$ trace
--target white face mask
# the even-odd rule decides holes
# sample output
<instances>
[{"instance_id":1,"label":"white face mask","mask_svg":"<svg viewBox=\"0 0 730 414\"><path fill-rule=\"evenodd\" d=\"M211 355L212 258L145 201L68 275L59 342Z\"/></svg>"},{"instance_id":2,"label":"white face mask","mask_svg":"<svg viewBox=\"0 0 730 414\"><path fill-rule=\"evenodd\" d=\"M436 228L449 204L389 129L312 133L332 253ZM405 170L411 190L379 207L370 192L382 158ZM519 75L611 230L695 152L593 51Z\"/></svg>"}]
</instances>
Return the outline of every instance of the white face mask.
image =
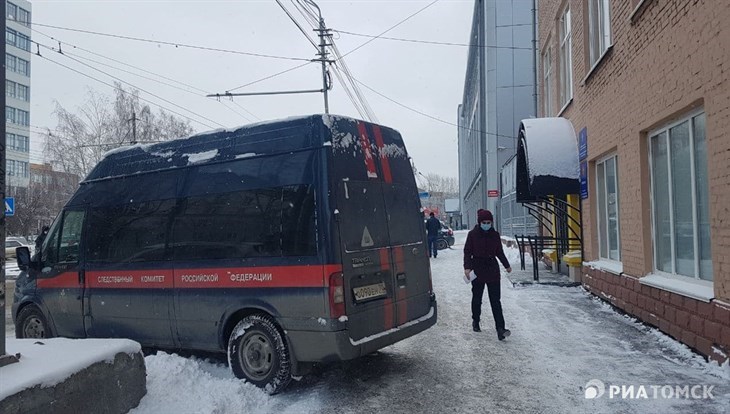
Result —
<instances>
[{"instance_id":1,"label":"white face mask","mask_svg":"<svg viewBox=\"0 0 730 414\"><path fill-rule=\"evenodd\" d=\"M492 227L492 225L491 224L487 224L481 223L480 226L482 230L487 231L491 229Z\"/></svg>"}]
</instances>

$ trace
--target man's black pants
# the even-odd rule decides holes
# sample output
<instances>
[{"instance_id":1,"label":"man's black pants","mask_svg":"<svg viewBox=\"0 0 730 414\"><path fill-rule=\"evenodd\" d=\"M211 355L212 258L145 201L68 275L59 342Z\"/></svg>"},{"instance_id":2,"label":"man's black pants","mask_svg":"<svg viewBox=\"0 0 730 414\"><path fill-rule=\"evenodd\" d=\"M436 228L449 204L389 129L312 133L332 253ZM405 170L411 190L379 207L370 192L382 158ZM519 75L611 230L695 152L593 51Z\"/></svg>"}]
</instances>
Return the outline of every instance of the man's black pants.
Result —
<instances>
[{"instance_id":1,"label":"man's black pants","mask_svg":"<svg viewBox=\"0 0 730 414\"><path fill-rule=\"evenodd\" d=\"M500 298L501 294L501 286L500 282L491 283L479 282L477 279L472 282L472 317L474 322L480 322L482 301L484 290L486 285L488 292L489 299L497 331L505 330L505 325Z\"/></svg>"}]
</instances>

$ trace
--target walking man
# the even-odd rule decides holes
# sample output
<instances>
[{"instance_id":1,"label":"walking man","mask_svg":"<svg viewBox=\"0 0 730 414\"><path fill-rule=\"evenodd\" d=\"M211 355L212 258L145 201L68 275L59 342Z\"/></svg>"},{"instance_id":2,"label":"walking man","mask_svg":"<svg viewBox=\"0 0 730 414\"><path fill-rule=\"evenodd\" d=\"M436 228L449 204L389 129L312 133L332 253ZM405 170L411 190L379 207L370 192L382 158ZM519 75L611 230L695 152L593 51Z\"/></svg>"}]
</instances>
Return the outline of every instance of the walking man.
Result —
<instances>
[{"instance_id":1,"label":"walking man","mask_svg":"<svg viewBox=\"0 0 730 414\"><path fill-rule=\"evenodd\" d=\"M429 257L437 258L437 241L441 227L441 222L435 217L435 213L431 212L430 217L426 222L426 226L428 241L428 247Z\"/></svg>"},{"instance_id":2,"label":"walking man","mask_svg":"<svg viewBox=\"0 0 730 414\"><path fill-rule=\"evenodd\" d=\"M468 276L473 269L477 279L472 281L472 308L473 330L481 333L480 325L481 307L484 290L486 286L499 340L503 340L512 333L506 328L501 303L501 294L500 271L497 259L502 263L508 273L511 272L511 267L504 253L500 235L493 227L493 215L489 210L479 209L478 214L478 223L468 234L464 249L464 273Z\"/></svg>"}]
</instances>

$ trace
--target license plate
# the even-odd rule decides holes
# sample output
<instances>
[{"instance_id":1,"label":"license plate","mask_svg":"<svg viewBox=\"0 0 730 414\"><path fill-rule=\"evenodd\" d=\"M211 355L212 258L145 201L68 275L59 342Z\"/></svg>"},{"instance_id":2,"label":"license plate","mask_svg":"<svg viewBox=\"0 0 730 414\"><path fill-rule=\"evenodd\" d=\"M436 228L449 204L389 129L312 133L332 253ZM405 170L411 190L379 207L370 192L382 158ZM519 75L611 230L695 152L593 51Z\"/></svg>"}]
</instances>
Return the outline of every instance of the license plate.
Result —
<instances>
[{"instance_id":1,"label":"license plate","mask_svg":"<svg viewBox=\"0 0 730 414\"><path fill-rule=\"evenodd\" d=\"M360 287L353 288L354 297L357 302L376 298L383 297L387 295L386 287L384 281L379 283Z\"/></svg>"}]
</instances>

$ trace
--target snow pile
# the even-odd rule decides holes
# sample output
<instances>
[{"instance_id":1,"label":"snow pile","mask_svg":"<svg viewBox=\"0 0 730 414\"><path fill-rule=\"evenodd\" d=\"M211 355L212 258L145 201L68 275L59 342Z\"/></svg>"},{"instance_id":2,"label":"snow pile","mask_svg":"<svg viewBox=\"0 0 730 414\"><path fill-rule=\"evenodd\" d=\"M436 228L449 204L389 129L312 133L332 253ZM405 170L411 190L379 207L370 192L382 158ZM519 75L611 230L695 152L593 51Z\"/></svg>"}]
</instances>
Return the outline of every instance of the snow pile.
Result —
<instances>
[{"instance_id":1,"label":"snow pile","mask_svg":"<svg viewBox=\"0 0 730 414\"><path fill-rule=\"evenodd\" d=\"M511 247L503 246L503 249L506 257L510 264L513 268L513 270L519 267L520 261L520 253L519 249L515 247ZM525 262L531 261L531 257L529 253L525 253Z\"/></svg>"},{"instance_id":2,"label":"snow pile","mask_svg":"<svg viewBox=\"0 0 730 414\"><path fill-rule=\"evenodd\" d=\"M229 368L224 365L201 360L197 358L184 358L177 355L160 352L156 355L151 355L144 358L147 369L147 394L136 409L131 410L129 414L140 413L184 413L195 412L218 413L263 413L272 412L272 398L262 390L233 376Z\"/></svg>"},{"instance_id":3,"label":"snow pile","mask_svg":"<svg viewBox=\"0 0 730 414\"><path fill-rule=\"evenodd\" d=\"M140 352L141 348L137 342L125 339L69 339L63 338L41 339L17 339L10 337L6 337L7 354L21 354L20 362L2 367L2 380L0 380L0 400L37 385L48 387L61 383L72 375L98 362L104 361L112 363L117 353L126 353L132 355Z\"/></svg>"},{"instance_id":4,"label":"snow pile","mask_svg":"<svg viewBox=\"0 0 730 414\"><path fill-rule=\"evenodd\" d=\"M218 155L218 150L216 149L199 153L191 154L183 154L182 156L188 158L188 165L210 160L211 159Z\"/></svg>"},{"instance_id":5,"label":"snow pile","mask_svg":"<svg viewBox=\"0 0 730 414\"><path fill-rule=\"evenodd\" d=\"M525 149L531 182L538 176L579 179L579 161L577 140L572 124L565 118L537 118L521 120L524 126L527 145Z\"/></svg>"}]
</instances>

